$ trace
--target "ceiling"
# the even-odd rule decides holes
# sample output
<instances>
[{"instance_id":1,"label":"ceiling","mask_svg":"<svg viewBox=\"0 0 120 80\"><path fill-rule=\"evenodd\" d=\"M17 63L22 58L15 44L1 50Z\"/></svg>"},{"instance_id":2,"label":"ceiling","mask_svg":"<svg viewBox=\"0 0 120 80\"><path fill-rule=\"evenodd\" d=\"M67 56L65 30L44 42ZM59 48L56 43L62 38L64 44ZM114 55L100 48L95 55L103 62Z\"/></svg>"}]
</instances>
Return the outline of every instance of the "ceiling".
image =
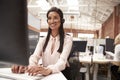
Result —
<instances>
[{"instance_id":1,"label":"ceiling","mask_svg":"<svg viewBox=\"0 0 120 80\"><path fill-rule=\"evenodd\" d=\"M65 21L64 27L67 28L75 29L88 30L99 30L101 27L102 23L104 23L108 18L113 11L114 10L114 6L115 6L119 4L120 4L120 0L27 0L28 2L28 11L37 18L41 21L40 24L40 28L47 28L48 26L46 20L46 13L48 9L52 6L54 6L58 7L63 10Z\"/></svg>"}]
</instances>

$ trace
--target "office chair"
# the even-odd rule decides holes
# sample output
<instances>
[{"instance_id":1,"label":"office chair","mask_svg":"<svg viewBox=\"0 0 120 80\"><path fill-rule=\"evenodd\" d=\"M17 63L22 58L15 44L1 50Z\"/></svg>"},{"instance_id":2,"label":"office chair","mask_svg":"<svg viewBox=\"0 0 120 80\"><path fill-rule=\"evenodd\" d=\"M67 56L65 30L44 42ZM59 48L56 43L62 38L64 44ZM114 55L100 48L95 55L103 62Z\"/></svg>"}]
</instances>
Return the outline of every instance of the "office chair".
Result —
<instances>
[{"instance_id":1,"label":"office chair","mask_svg":"<svg viewBox=\"0 0 120 80\"><path fill-rule=\"evenodd\" d=\"M82 65L80 63L79 58L79 54L77 50L75 49L77 49L75 45L73 43L72 48L70 54L68 58L68 59L70 66L70 70L69 68L70 72L69 75L70 73L70 79L68 80L76 80L80 79L81 80L85 80L85 74L87 70L87 68L86 67L82 67ZM68 73L67 72L67 74L68 74Z\"/></svg>"}]
</instances>

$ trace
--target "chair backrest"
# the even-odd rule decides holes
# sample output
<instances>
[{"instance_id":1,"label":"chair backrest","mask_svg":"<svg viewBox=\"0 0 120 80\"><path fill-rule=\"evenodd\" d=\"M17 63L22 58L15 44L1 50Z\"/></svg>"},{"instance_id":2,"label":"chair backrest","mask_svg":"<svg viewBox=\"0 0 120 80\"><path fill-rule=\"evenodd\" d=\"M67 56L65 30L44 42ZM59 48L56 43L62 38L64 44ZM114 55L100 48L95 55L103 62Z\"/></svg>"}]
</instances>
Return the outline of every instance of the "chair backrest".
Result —
<instances>
[{"instance_id":1,"label":"chair backrest","mask_svg":"<svg viewBox=\"0 0 120 80\"><path fill-rule=\"evenodd\" d=\"M71 49L70 54L68 58L68 60L70 67L69 66L70 70L70 73L66 73L68 74L72 77L71 78L70 80L77 80L75 79L79 76L78 73L79 75L80 64L78 54L76 49L75 44L73 44Z\"/></svg>"},{"instance_id":2,"label":"chair backrest","mask_svg":"<svg viewBox=\"0 0 120 80\"><path fill-rule=\"evenodd\" d=\"M69 58L74 56L74 54L73 54L75 51L75 49L73 45L72 46L69 57L68 58L69 61Z\"/></svg>"}]
</instances>

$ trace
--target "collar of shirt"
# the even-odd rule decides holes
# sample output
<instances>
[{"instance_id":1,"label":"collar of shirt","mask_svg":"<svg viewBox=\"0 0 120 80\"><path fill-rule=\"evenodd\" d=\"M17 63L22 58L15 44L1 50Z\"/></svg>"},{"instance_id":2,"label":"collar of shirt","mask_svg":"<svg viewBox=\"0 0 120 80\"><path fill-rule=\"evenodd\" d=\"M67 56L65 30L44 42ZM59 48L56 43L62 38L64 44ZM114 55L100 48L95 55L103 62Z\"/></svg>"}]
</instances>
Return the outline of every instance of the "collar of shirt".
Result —
<instances>
[{"instance_id":1,"label":"collar of shirt","mask_svg":"<svg viewBox=\"0 0 120 80\"><path fill-rule=\"evenodd\" d=\"M50 36L50 40L55 39L57 40L55 41L59 41L60 37L58 34L56 37L53 37L51 34Z\"/></svg>"}]
</instances>

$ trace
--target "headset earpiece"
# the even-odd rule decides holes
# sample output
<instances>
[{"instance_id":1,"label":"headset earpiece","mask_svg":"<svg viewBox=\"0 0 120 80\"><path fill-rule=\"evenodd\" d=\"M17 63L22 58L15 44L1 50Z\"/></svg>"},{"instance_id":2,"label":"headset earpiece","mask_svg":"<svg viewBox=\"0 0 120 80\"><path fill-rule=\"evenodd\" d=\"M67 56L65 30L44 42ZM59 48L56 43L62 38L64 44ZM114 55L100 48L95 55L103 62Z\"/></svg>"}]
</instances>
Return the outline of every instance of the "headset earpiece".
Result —
<instances>
[{"instance_id":1,"label":"headset earpiece","mask_svg":"<svg viewBox=\"0 0 120 80\"><path fill-rule=\"evenodd\" d=\"M61 23L64 23L65 21L65 19L63 19L62 18Z\"/></svg>"}]
</instances>

